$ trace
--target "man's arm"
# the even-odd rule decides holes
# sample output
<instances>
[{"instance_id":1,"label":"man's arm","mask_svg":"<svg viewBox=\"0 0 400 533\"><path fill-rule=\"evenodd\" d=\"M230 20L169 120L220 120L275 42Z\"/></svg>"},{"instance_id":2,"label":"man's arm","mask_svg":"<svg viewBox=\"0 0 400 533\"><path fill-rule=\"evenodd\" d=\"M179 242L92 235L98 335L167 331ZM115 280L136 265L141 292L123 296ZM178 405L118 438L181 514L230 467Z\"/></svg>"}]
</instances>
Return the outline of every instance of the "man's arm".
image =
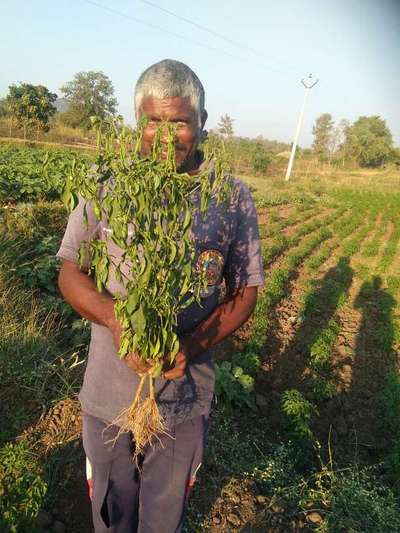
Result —
<instances>
[{"instance_id":1,"label":"man's arm","mask_svg":"<svg viewBox=\"0 0 400 533\"><path fill-rule=\"evenodd\" d=\"M109 328L112 334L115 346L119 348L121 332L121 327L115 316L114 309L115 300L106 292L98 293L94 282L86 272L82 271L76 263L67 260L63 260L58 280L59 287L62 294L65 299L79 315L93 322ZM124 359L133 370L139 373L145 372L149 369L149 365L140 360L135 354L130 354Z\"/></svg>"},{"instance_id":2,"label":"man's arm","mask_svg":"<svg viewBox=\"0 0 400 533\"><path fill-rule=\"evenodd\" d=\"M181 349L177 355L174 368L164 373L164 379L176 379L184 375L188 361L223 340L240 327L249 317L253 311L257 300L257 287L245 287L240 289L235 293L227 296L226 300L215 309L206 320L201 323L194 331L184 337L181 342ZM119 347L121 328L115 317L113 299L107 292L99 293L96 288L94 281L84 272L80 270L77 264L71 261L63 260L59 276L59 287L66 301L82 316L91 321L109 328L113 336L115 347ZM128 365L135 371L139 373L146 372L150 367L134 354L130 354L125 359Z\"/></svg>"},{"instance_id":3,"label":"man's arm","mask_svg":"<svg viewBox=\"0 0 400 533\"><path fill-rule=\"evenodd\" d=\"M238 289L235 293L228 295L224 302L217 307L194 331L184 336L181 340L181 348L177 355L174 367L163 374L165 379L177 379L184 375L188 362L195 357L223 340L239 328L251 315L255 307L257 299L257 287L243 287Z\"/></svg>"}]
</instances>

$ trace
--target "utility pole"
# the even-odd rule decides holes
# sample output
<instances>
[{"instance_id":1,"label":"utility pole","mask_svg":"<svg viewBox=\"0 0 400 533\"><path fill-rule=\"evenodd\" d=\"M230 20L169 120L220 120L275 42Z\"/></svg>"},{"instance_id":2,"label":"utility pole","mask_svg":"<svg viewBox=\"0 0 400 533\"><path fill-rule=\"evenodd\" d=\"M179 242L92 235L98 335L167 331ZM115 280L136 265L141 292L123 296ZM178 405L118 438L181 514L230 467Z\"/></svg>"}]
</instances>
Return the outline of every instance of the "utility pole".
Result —
<instances>
[{"instance_id":1,"label":"utility pole","mask_svg":"<svg viewBox=\"0 0 400 533\"><path fill-rule=\"evenodd\" d=\"M312 74L309 74L308 78L301 79L301 82L305 89L304 97L302 106L300 114L293 143L290 157L285 177L285 181L289 181L294 159L298 140L304 113L306 103L308 94L311 88L317 84L319 80L317 79L313 80Z\"/></svg>"}]
</instances>

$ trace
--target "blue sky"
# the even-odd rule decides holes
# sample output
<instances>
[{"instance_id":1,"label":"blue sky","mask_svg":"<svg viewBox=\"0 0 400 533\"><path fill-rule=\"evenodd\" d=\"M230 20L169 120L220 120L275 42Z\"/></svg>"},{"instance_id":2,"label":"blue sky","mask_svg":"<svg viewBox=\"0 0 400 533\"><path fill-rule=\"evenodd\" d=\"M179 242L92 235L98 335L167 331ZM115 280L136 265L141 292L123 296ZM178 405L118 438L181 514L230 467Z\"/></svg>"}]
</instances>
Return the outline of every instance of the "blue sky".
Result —
<instances>
[{"instance_id":1,"label":"blue sky","mask_svg":"<svg viewBox=\"0 0 400 533\"><path fill-rule=\"evenodd\" d=\"M345 117L353 122L359 115L381 115L392 131L396 145L400 146L400 0L248 0L203 0L199 2L176 0L154 0L153 3L225 36L226 40L190 25L140 0L60 0L56 2L48 0L1 0L2 30L0 37L0 96L6 96L8 85L21 81L45 85L55 92L78 71L101 70L113 81L120 110L129 123L133 122L133 87L140 73L151 64L167 57L184 61L198 74L206 89L206 103L209 114L208 128L215 127L221 115L227 113L234 119L234 131L239 135L254 137L260 134L267 138L288 141L292 139L303 96L300 78L312 73L321 80L310 93L299 144L307 147L312 141L312 124L321 113L330 112L336 122Z\"/></svg>"}]
</instances>

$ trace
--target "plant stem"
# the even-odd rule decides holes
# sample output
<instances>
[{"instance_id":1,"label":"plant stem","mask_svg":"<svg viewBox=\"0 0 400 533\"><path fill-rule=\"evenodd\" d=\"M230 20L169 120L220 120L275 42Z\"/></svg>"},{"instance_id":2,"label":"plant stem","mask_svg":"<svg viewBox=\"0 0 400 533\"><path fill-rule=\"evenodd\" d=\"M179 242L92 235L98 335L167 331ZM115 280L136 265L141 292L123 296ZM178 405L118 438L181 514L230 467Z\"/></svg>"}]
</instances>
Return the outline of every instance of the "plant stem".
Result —
<instances>
[{"instance_id":1,"label":"plant stem","mask_svg":"<svg viewBox=\"0 0 400 533\"><path fill-rule=\"evenodd\" d=\"M133 403L133 405L135 405L139 402L141 393L143 389L147 375L142 375Z\"/></svg>"},{"instance_id":2,"label":"plant stem","mask_svg":"<svg viewBox=\"0 0 400 533\"><path fill-rule=\"evenodd\" d=\"M150 390L150 398L151 400L155 400L154 382L154 378L151 376L149 376Z\"/></svg>"}]
</instances>

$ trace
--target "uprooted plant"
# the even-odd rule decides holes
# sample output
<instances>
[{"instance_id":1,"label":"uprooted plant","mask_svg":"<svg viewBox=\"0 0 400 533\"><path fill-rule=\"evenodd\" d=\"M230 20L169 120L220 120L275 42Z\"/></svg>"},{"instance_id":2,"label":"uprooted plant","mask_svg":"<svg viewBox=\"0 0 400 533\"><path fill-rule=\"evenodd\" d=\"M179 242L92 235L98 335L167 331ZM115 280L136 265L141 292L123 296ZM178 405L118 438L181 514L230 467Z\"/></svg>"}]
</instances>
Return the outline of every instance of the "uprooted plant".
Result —
<instances>
[{"instance_id":1,"label":"uprooted plant","mask_svg":"<svg viewBox=\"0 0 400 533\"><path fill-rule=\"evenodd\" d=\"M95 166L90 169L77 161L67 179L62 199L70 210L76 206L80 197L86 200L85 215L87 220L88 209L92 209L97 220L106 220L111 231L109 236L123 253L119 260L109 254L106 241L94 238L80 246L81 265L85 257L89 257L89 273L94 275L98 291L102 291L113 272L117 281L125 287L126 293L116 296L115 313L122 326L119 353L121 359L134 352L151 367L149 372L142 376L132 404L113 421L120 427L120 432L132 432L136 458L155 437L167 429L157 406L153 379L160 376L165 361L172 365L179 350L179 342L176 331L178 314L194 301L200 302L201 291L207 283L205 272L194 266L195 249L191 231L192 217L198 209L204 218L211 201L219 203L227 200L232 190L227 172L227 163L222 143L216 137L206 141L203 148L205 164L197 175L177 172L175 160L175 126L168 123L160 125L155 136L151 153L147 155L142 154L142 138L146 122L145 118L135 132L117 122L97 124L98 138L98 154ZM148 396L143 398L147 379L149 383ZM214 167L212 174L208 164L212 159Z\"/></svg>"}]
</instances>

